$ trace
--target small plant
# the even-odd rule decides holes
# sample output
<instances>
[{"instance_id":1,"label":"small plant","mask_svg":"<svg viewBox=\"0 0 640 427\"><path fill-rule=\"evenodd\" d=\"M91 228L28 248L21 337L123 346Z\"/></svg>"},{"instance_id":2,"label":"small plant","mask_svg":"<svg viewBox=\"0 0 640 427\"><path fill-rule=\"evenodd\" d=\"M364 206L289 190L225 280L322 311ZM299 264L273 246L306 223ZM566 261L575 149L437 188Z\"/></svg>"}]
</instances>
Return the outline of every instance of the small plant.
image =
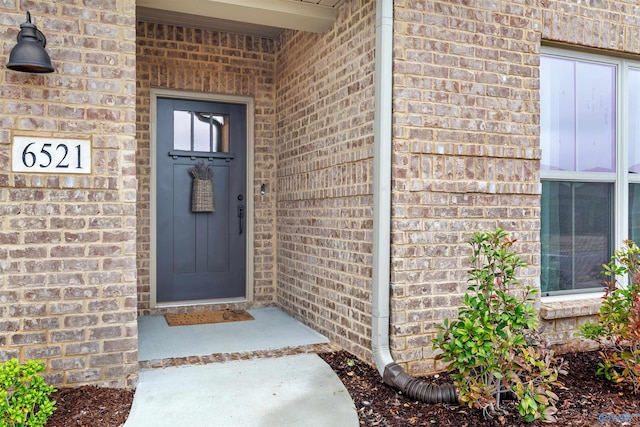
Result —
<instances>
[{"instance_id":1,"label":"small plant","mask_svg":"<svg viewBox=\"0 0 640 427\"><path fill-rule=\"evenodd\" d=\"M21 365L16 359L12 359L0 365L0 422L0 427L43 427L55 409L55 401L49 400L49 395L55 391L53 387L46 384L40 373L44 372L45 367L42 362L31 360Z\"/></svg>"},{"instance_id":2,"label":"small plant","mask_svg":"<svg viewBox=\"0 0 640 427\"><path fill-rule=\"evenodd\" d=\"M537 315L532 303L536 290L520 284L515 273L517 268L527 266L516 254L510 252L513 242L501 228L493 232L475 233L468 243L472 246L469 286L457 319L451 322L446 319L434 342L434 347L443 351L438 357L449 364L448 369L455 384L459 389L461 403L482 409L486 417L500 408L501 400L506 396L517 399L517 409L527 422L539 419L551 422L555 420L557 396L552 390L552 386L563 386L558 380L558 374L563 372L563 363L556 360L552 352L541 345L537 328Z\"/></svg>"},{"instance_id":3,"label":"small plant","mask_svg":"<svg viewBox=\"0 0 640 427\"><path fill-rule=\"evenodd\" d=\"M610 278L603 281L606 287L599 313L599 321L595 323L586 323L580 327L580 334L586 338L596 340L601 346L600 356L601 360L595 373L617 383L628 381L632 384L636 393L640 388L640 248L632 241L625 241L623 247L615 252L609 263L604 265L604 270L600 273ZM626 286L619 286L619 278L627 277L628 281Z\"/></svg>"}]
</instances>

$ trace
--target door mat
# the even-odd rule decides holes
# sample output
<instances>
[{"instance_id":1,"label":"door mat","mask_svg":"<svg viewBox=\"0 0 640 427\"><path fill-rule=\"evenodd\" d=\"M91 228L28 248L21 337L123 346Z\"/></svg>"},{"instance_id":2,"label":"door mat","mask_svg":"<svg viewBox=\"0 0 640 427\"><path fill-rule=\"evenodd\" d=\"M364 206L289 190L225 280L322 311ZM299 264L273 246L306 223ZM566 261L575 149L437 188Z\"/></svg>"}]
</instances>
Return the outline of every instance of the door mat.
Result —
<instances>
[{"instance_id":1,"label":"door mat","mask_svg":"<svg viewBox=\"0 0 640 427\"><path fill-rule=\"evenodd\" d=\"M202 324L217 323L240 321L253 320L255 319L245 310L219 310L215 311L195 312L190 313L172 314L166 314L165 318L169 326L181 326Z\"/></svg>"}]
</instances>

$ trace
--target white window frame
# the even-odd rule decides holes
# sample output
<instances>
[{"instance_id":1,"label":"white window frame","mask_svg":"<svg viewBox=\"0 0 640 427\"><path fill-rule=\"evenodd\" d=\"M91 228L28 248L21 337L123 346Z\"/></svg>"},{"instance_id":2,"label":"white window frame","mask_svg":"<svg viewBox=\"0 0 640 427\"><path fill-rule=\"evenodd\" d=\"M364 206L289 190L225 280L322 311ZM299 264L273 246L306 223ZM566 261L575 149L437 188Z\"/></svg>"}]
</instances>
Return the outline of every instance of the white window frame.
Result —
<instances>
[{"instance_id":1,"label":"white window frame","mask_svg":"<svg viewBox=\"0 0 640 427\"><path fill-rule=\"evenodd\" d=\"M628 86L628 77L629 69L634 69L640 71L640 62L629 59L543 46L541 50L541 56L551 56L571 60L579 60L608 65L614 65L616 69L615 107L616 125L615 153L616 157L615 164L616 171L612 173L601 173L540 170L540 181L607 182L614 183L614 210L613 214L614 226L613 246L614 250L620 248L624 240L629 238L628 234L629 224L629 183L640 183L640 174L630 174L628 160L628 138L629 112L627 107L629 99L627 90L623 90ZM567 291L567 293L541 297L541 302L553 302L592 298L601 296L603 292L593 292Z\"/></svg>"}]
</instances>

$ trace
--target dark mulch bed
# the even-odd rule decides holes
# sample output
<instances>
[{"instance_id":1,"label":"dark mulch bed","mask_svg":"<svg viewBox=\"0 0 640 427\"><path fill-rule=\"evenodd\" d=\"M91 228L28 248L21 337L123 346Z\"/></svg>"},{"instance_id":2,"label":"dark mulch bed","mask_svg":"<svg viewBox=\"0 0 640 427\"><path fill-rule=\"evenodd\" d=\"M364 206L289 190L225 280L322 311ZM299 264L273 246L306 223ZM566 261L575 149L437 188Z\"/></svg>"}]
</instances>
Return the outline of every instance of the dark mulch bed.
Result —
<instances>
[{"instance_id":1,"label":"dark mulch bed","mask_svg":"<svg viewBox=\"0 0 640 427\"><path fill-rule=\"evenodd\" d=\"M322 354L323 359L336 371L349 391L356 405L362 426L404 427L413 426L489 427L498 426L535 426L550 425L540 422L524 423L512 402L506 402L505 407L511 414L485 420L479 410L455 405L433 404L420 403L406 398L380 381L379 373L367 365L360 362L346 352L338 352L331 354ZM557 426L601 426L640 425L640 399L631 393L631 389L627 386L615 385L593 375L599 359L596 351L586 353L568 354L563 356L568 363L568 374L561 378L567 390L555 390L560 398L558 403ZM442 374L433 382L440 383L447 380L447 374Z\"/></svg>"},{"instance_id":2,"label":"dark mulch bed","mask_svg":"<svg viewBox=\"0 0 640 427\"><path fill-rule=\"evenodd\" d=\"M383 383L376 370L345 351L325 353L320 355L334 370L342 380L354 400L362 426L400 427L419 426L483 427L506 426L543 426L542 422L524 423L511 402L504 405L510 414L485 420L478 410L455 405L427 404L408 399ZM598 360L597 352L564 355L568 365L568 375L562 378L567 390L556 390L560 399L557 426L640 426L640 400L628 386L615 385L593 376ZM62 389L53 395L58 407L46 427L120 427L127 418L133 397L133 391L86 386L72 389ZM447 381L447 376L441 373L435 382Z\"/></svg>"},{"instance_id":3,"label":"dark mulch bed","mask_svg":"<svg viewBox=\"0 0 640 427\"><path fill-rule=\"evenodd\" d=\"M60 389L50 397L56 401L56 409L45 427L119 427L126 421L131 407L134 392L130 390L107 388L101 388L93 386L84 386L80 387Z\"/></svg>"}]
</instances>

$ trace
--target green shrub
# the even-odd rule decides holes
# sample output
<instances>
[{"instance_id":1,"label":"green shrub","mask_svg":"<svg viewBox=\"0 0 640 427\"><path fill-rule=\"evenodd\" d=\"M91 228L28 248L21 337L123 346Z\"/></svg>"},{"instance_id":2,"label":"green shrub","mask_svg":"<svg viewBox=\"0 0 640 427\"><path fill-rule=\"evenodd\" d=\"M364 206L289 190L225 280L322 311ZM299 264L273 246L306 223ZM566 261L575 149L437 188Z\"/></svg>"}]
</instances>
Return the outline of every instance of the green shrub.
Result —
<instances>
[{"instance_id":1,"label":"green shrub","mask_svg":"<svg viewBox=\"0 0 640 427\"><path fill-rule=\"evenodd\" d=\"M49 400L49 395L55 391L53 387L46 384L40 373L44 372L45 367L42 362L31 360L22 365L16 359L12 359L0 365L0 411L2 415L0 419L0 427L43 427L55 409L55 401Z\"/></svg>"},{"instance_id":2,"label":"green shrub","mask_svg":"<svg viewBox=\"0 0 640 427\"><path fill-rule=\"evenodd\" d=\"M557 377L565 364L556 360L551 352L542 345L537 330L538 315L532 304L536 290L520 284L516 277L516 269L527 265L515 254L510 252L513 242L502 229L498 229L494 232L477 233L468 241L472 248L469 286L457 319L450 322L445 320L434 342L434 348L442 350L438 358L449 363L448 369L455 384L459 389L461 403L482 409L486 417L500 408L502 396L510 395L518 401L518 410L527 422L539 419L554 422L555 404L559 397L552 391L552 386L562 386Z\"/></svg>"},{"instance_id":3,"label":"green shrub","mask_svg":"<svg viewBox=\"0 0 640 427\"><path fill-rule=\"evenodd\" d=\"M609 277L604 282L606 287L599 313L599 319L597 323L586 323L580 327L580 334L586 338L596 340L601 346L600 356L601 360L595 373L617 383L627 381L633 385L635 393L640 389L640 248L633 241L625 241L624 247L616 251L608 264L604 265L603 275ZM627 286L619 286L618 278L627 278Z\"/></svg>"}]
</instances>

